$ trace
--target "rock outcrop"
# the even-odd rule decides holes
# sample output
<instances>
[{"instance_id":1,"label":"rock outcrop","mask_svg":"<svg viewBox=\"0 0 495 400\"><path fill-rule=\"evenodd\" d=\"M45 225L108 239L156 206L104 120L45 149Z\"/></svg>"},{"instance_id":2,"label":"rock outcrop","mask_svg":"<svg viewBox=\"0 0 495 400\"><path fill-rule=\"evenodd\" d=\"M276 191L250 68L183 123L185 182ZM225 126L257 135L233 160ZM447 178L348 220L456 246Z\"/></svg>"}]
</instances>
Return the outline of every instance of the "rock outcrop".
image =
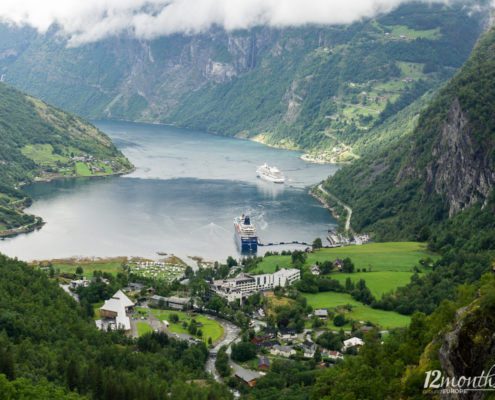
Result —
<instances>
[{"instance_id":1,"label":"rock outcrop","mask_svg":"<svg viewBox=\"0 0 495 400\"><path fill-rule=\"evenodd\" d=\"M450 385L445 388L455 389L460 377L472 378L488 374L495 362L495 322L492 314L485 310L481 311L478 302L476 301L470 305L457 311L456 320L452 328L443 335L441 347L438 354L444 377L455 378L455 386ZM438 397L443 400L476 400L484 398L487 392L479 389L489 389L481 380L480 387L476 388L466 382L462 385L464 389L476 389L463 392L457 390L441 392ZM490 373L495 374L495 366ZM492 376L491 382L495 385L495 381Z\"/></svg>"},{"instance_id":2,"label":"rock outcrop","mask_svg":"<svg viewBox=\"0 0 495 400\"><path fill-rule=\"evenodd\" d=\"M445 198L449 207L449 216L471 206L481 200L485 200L489 194L495 181L495 171L491 162L489 154L484 147L473 135L473 131L468 117L462 110L457 97L455 97L450 106L447 117L433 146L432 155L433 160L428 164L425 174L427 195L433 191Z\"/></svg>"}]
</instances>

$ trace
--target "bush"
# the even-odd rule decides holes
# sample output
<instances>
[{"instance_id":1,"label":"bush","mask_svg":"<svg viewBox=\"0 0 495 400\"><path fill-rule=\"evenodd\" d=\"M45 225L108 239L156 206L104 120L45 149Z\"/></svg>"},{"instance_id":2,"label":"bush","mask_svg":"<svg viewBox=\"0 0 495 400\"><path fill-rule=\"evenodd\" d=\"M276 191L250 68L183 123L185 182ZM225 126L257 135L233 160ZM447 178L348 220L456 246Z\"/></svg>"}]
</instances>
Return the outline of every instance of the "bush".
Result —
<instances>
[{"instance_id":1,"label":"bush","mask_svg":"<svg viewBox=\"0 0 495 400\"><path fill-rule=\"evenodd\" d=\"M339 314L335 316L333 321L335 326L339 327L344 325L348 322L343 314Z\"/></svg>"}]
</instances>

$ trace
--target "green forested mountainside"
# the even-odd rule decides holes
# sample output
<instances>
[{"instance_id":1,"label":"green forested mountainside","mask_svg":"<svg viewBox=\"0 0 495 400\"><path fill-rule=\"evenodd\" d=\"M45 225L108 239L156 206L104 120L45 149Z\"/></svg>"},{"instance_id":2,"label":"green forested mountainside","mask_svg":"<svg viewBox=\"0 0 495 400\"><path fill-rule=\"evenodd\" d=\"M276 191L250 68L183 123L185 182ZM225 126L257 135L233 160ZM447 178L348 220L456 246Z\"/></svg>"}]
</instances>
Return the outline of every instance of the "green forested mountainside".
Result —
<instances>
[{"instance_id":1,"label":"green forested mountainside","mask_svg":"<svg viewBox=\"0 0 495 400\"><path fill-rule=\"evenodd\" d=\"M135 341L116 331L108 332L99 331L85 309L61 289L56 281L49 279L46 273L35 270L23 263L0 255L0 397L10 399L36 398L45 399L71 398L104 399L225 399L232 398L226 387L209 380L201 386L186 381L206 378L204 366L208 352L204 343L188 346L186 342L178 341L162 333L147 334Z\"/></svg>"},{"instance_id":2,"label":"green forested mountainside","mask_svg":"<svg viewBox=\"0 0 495 400\"><path fill-rule=\"evenodd\" d=\"M341 170L325 182L325 187L353 208L352 226L358 231L373 231L378 239L405 238L416 238L423 226L441 222L454 213L478 202L485 203L495 178L494 174L495 150L495 129L493 105L495 100L494 84L495 80L495 32L492 28L480 42L471 57L451 81L440 92L421 114L417 127L411 134Z\"/></svg>"},{"instance_id":3,"label":"green forested mountainside","mask_svg":"<svg viewBox=\"0 0 495 400\"><path fill-rule=\"evenodd\" d=\"M482 29L486 16L487 1L473 0L443 4L407 3L386 15L345 26L312 26L280 29L260 27L245 31L227 32L216 27L205 33L191 36L177 34L148 41L121 36L69 49L54 27L44 35L37 35L28 28L1 28L6 34L0 36L0 65L5 81L68 110L93 118L109 118L170 123L232 135L254 138L272 144L330 153L322 156L328 160L351 160L356 157L347 146L361 140L355 152L362 155L368 141L380 141L381 127L388 119L449 78L464 62ZM18 45L12 41L13 30L20 39Z\"/></svg>"},{"instance_id":4,"label":"green forested mountainside","mask_svg":"<svg viewBox=\"0 0 495 400\"><path fill-rule=\"evenodd\" d=\"M30 215L23 214L20 209L31 201L19 188L20 184L39 179L51 179L64 176L68 177L80 175L77 170L80 163L94 168L93 172L85 175L112 174L129 170L132 166L116 148L108 137L92 125L82 119L29 96L0 82L0 234L6 234L14 228L23 227L39 223L40 220Z\"/></svg>"},{"instance_id":5,"label":"green forested mountainside","mask_svg":"<svg viewBox=\"0 0 495 400\"><path fill-rule=\"evenodd\" d=\"M373 155L367 155L352 165L345 167L324 183L325 188L339 197L353 209L351 225L357 231L371 231L378 240L414 239L428 242L429 249L442 255L429 274L413 277L408 285L375 301L373 307L409 314L418 310L429 314L445 299L454 299L456 286L478 281L482 274L489 271L495 257L495 194L492 189L495 181L494 164L495 133L493 105L495 101L495 30L491 29L480 41L470 58L456 75L438 94L421 114L417 126L413 132Z\"/></svg>"}]
</instances>

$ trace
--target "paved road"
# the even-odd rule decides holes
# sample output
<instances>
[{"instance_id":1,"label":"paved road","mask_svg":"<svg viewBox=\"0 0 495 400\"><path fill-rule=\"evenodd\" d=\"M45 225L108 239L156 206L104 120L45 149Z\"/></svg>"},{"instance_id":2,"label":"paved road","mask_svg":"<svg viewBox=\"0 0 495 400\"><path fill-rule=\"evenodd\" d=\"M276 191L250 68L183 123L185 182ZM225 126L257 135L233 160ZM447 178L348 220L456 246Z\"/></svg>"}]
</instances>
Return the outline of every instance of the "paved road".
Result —
<instances>
[{"instance_id":1,"label":"paved road","mask_svg":"<svg viewBox=\"0 0 495 400\"><path fill-rule=\"evenodd\" d=\"M67 284L60 284L59 286L66 292L70 295L78 302L79 302L79 299L77 293L73 292L69 289L69 285Z\"/></svg>"},{"instance_id":2,"label":"paved road","mask_svg":"<svg viewBox=\"0 0 495 400\"><path fill-rule=\"evenodd\" d=\"M342 202L335 196L326 191L323 187L321 183L318 187L320 190L321 191L330 197L334 198L335 200L347 210L348 214L345 227L346 231L349 231L350 229L350 224L352 213L352 209L348 206L346 205Z\"/></svg>"}]
</instances>

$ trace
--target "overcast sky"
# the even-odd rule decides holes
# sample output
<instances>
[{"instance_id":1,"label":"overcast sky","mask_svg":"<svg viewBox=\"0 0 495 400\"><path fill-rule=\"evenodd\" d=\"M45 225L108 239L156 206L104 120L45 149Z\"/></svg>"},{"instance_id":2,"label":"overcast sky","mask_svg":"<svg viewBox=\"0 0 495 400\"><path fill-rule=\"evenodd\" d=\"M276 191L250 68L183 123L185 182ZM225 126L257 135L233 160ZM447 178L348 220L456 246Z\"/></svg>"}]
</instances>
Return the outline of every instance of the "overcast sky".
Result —
<instances>
[{"instance_id":1,"label":"overcast sky","mask_svg":"<svg viewBox=\"0 0 495 400\"><path fill-rule=\"evenodd\" d=\"M139 38L150 38L173 33L195 33L203 31L215 24L230 30L240 28L247 28L258 25L285 26L296 26L311 23L328 24L347 23L382 12L389 11L398 5L411 0L0 0L0 20L20 25L29 24L42 32L55 22L70 36L72 45L99 40L105 37L127 31Z\"/></svg>"}]
</instances>

